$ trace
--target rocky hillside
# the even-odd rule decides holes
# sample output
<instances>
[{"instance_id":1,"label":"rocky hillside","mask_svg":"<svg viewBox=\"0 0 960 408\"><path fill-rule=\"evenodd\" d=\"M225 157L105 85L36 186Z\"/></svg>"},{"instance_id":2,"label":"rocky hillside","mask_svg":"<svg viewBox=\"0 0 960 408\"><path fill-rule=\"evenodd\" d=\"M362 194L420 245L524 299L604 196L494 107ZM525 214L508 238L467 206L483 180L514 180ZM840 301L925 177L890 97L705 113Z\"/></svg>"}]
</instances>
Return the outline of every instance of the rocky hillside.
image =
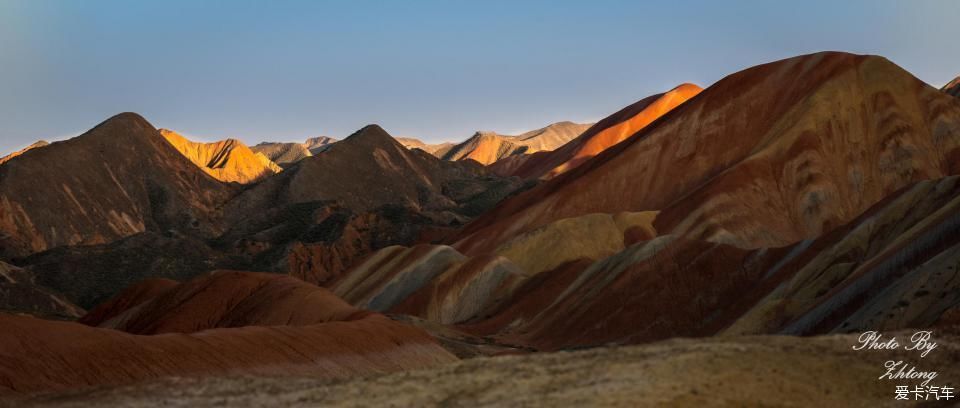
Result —
<instances>
[{"instance_id":1,"label":"rocky hillside","mask_svg":"<svg viewBox=\"0 0 960 408\"><path fill-rule=\"evenodd\" d=\"M280 167L263 154L254 152L239 140L233 139L210 143L202 143L192 142L176 132L165 129L160 129L161 135L186 157L203 170L218 180L225 182L237 182L243 184L247 184L259 181L282 171Z\"/></svg>"}]
</instances>

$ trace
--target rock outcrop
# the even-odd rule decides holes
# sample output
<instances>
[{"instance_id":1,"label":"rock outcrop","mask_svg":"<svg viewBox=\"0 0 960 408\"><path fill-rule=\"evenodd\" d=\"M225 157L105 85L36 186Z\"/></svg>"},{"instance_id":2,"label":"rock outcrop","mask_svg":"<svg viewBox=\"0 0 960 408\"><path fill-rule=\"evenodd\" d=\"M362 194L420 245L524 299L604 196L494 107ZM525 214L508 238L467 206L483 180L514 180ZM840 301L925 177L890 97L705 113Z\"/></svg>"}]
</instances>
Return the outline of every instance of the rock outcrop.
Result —
<instances>
[{"instance_id":1,"label":"rock outcrop","mask_svg":"<svg viewBox=\"0 0 960 408\"><path fill-rule=\"evenodd\" d=\"M220 181L247 184L259 181L282 171L280 167L263 154L254 152L239 140L231 139L210 143L201 143L190 141L178 133L165 129L159 129L162 136L180 152L203 170Z\"/></svg>"}]
</instances>

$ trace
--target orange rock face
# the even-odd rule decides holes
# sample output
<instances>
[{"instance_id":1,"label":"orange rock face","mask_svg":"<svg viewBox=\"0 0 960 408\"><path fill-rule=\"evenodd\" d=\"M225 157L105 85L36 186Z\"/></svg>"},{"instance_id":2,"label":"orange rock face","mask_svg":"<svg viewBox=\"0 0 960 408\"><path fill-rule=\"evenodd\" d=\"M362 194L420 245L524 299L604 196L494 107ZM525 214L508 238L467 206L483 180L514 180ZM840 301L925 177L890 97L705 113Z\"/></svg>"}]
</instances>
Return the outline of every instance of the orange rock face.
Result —
<instances>
[{"instance_id":1,"label":"orange rock face","mask_svg":"<svg viewBox=\"0 0 960 408\"><path fill-rule=\"evenodd\" d=\"M543 151L551 151L566 144L580 135L592 125L586 124L578 124L570 122L558 122L546 127L515 136L502 135L492 132L478 132L467 140L452 147L441 156L446 160L472 160L485 165L490 165L503 159L530 154Z\"/></svg>"},{"instance_id":2,"label":"orange rock face","mask_svg":"<svg viewBox=\"0 0 960 408\"><path fill-rule=\"evenodd\" d=\"M818 235L848 221L890 193L919 180L957 173L960 141L960 103L920 81L883 58L836 53L821 53L770 63L730 75L633 136L573 170L506 201L465 228L457 247L469 254L487 251L511 237L560 219L598 212L657 210L656 231L747 248L781 246Z\"/></svg>"},{"instance_id":3,"label":"orange rock face","mask_svg":"<svg viewBox=\"0 0 960 408\"><path fill-rule=\"evenodd\" d=\"M163 335L136 335L114 330L0 314L0 390L0 394L61 390L89 386L124 384L169 376L246 375L295 375L334 378L428 367L457 360L423 331L350 306L321 288L281 275L234 272L217 272L167 290L163 293L128 309L103 324L136 333L168 333ZM143 296L129 293L121 296L131 299ZM143 292L143 286L132 291Z\"/></svg>"},{"instance_id":4,"label":"orange rock face","mask_svg":"<svg viewBox=\"0 0 960 408\"><path fill-rule=\"evenodd\" d=\"M645 98L619 111L595 124L585 131L580 136L553 152L532 157L509 174L529 178L552 178L571 169L631 136L665 114L699 93L702 89L696 85L685 83L667 92Z\"/></svg>"},{"instance_id":5,"label":"orange rock face","mask_svg":"<svg viewBox=\"0 0 960 408\"><path fill-rule=\"evenodd\" d=\"M185 156L207 173L219 180L225 182L237 182L243 184L255 182L279 172L283 170L264 154L255 152L238 140L232 139L211 143L202 143L192 142L176 132L162 128L160 132L166 140Z\"/></svg>"}]
</instances>

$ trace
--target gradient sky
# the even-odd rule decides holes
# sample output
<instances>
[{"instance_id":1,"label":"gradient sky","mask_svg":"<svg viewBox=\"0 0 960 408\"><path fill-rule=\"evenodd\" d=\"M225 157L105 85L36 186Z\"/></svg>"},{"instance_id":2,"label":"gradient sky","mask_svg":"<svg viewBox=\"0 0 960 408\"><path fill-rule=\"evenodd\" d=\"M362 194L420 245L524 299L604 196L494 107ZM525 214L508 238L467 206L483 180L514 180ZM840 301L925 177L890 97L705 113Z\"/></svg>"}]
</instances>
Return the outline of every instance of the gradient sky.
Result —
<instances>
[{"instance_id":1,"label":"gradient sky","mask_svg":"<svg viewBox=\"0 0 960 408\"><path fill-rule=\"evenodd\" d=\"M960 1L660 1L240 1L72 1L0 0L0 152L12 151L39 139L56 140L80 134L113 114L129 110L142 114L157 127L173 128L201 141L235 137L252 144L263 140L298 141L321 134L341 138L368 123L379 123L395 136L416 136L427 141L462 140L478 129L515 133L563 120L595 121L641 98L687 81L706 86L728 74L761 63L824 49L884 55L937 88L960 73Z\"/></svg>"}]
</instances>

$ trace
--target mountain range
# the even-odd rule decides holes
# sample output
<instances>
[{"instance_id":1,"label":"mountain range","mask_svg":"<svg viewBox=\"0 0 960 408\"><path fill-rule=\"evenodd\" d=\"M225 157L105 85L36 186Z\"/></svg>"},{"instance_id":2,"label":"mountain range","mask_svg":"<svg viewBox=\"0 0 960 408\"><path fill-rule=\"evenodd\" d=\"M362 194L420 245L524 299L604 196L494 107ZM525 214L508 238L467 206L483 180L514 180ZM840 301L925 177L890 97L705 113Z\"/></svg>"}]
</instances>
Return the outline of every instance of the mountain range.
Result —
<instances>
[{"instance_id":1,"label":"mountain range","mask_svg":"<svg viewBox=\"0 0 960 408\"><path fill-rule=\"evenodd\" d=\"M461 143L451 147L439 156L446 160L456 161L470 159L485 165L489 165L509 157L525 155L543 151L550 151L564 145L578 136L591 126L567 122L557 122L546 127L515 136L501 135L494 132L483 131L475 133L472 137Z\"/></svg>"},{"instance_id":2,"label":"mountain range","mask_svg":"<svg viewBox=\"0 0 960 408\"><path fill-rule=\"evenodd\" d=\"M421 403L420 393L452 395L459 388L484 395L489 378L511 378L507 366L526 371L515 378L539 379L546 372L575 388L583 386L581 368L620 393L628 392L592 366L618 371L617 354L635 371L656 373L656 386L684 401L703 401L700 393L672 390L687 380L722 388L725 380L755 379L757 367L768 367L770 381L805 385L810 403L849 406L888 390L840 375L809 378L811 369L845 367L862 374L870 371L848 351L857 332L931 329L945 335L937 366L953 373L960 307L960 107L953 88L935 89L883 57L824 51L767 63L731 74L705 88L686 83L640 100L589 126L563 122L514 137L484 131L457 145L431 146L410 138L395 138L378 125L367 125L348 137L246 146L235 140L198 144L131 113L118 114L76 138L20 151L0 163L0 307L0 393L69 392L98 385L107 391L82 396L101 402L113 392L131 399L146 387L169 387L167 377L191 377L191 387L230 387L230 395L250 393L230 375L251 375L286 392L302 377L315 378L311 390L391 389ZM527 401L517 396L500 396L486 403ZM337 397L300 394L303 400L333 401Z\"/></svg>"}]
</instances>

